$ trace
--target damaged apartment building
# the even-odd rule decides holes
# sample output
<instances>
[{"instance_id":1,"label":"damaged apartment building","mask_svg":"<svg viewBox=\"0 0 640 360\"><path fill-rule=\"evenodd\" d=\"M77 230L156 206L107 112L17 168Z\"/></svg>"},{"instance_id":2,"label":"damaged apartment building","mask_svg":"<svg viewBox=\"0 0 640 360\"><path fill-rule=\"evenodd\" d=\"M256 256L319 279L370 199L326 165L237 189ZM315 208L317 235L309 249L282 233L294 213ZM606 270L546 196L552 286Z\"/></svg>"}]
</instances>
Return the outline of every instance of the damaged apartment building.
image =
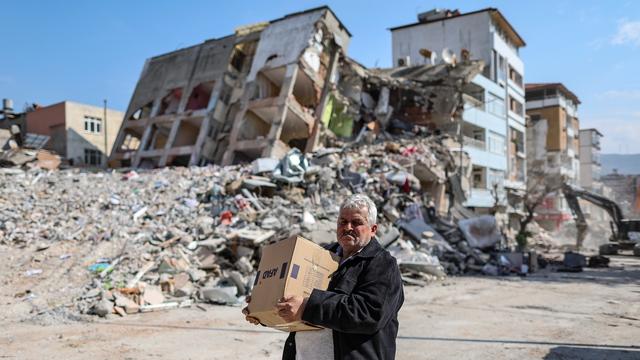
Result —
<instances>
[{"instance_id":1,"label":"damaged apartment building","mask_svg":"<svg viewBox=\"0 0 640 360\"><path fill-rule=\"evenodd\" d=\"M232 164L261 157L281 157L291 148L312 149L317 138L319 117L326 104L340 54L346 53L351 35L327 6L288 15L276 20L237 28L235 34L149 59L145 65L128 108L110 159L112 166L152 167L198 165L206 163Z\"/></svg>"},{"instance_id":2,"label":"damaged apartment building","mask_svg":"<svg viewBox=\"0 0 640 360\"><path fill-rule=\"evenodd\" d=\"M469 58L482 60L486 66L473 79L472 84L481 89L466 98L461 122L438 124L441 130L454 136L461 145L458 150L467 152L471 157L472 168L470 196L464 204L479 213L492 212L498 196L501 206L506 206L510 224L516 224L521 214L522 197L526 188L525 112L524 63L520 57L519 50L526 45L524 40L499 10L494 8L488 8L462 14L459 10L436 9L419 14L416 22L391 28L393 56L391 61L398 66L413 66L437 62L441 58ZM498 195L493 189L497 185Z\"/></svg>"},{"instance_id":3,"label":"damaged apartment building","mask_svg":"<svg viewBox=\"0 0 640 360\"><path fill-rule=\"evenodd\" d=\"M209 163L228 165L263 157L282 158L292 147L307 152L315 151L328 139L358 140L362 138L365 132L385 137L401 131L414 136L418 127L436 132L436 124L452 124L462 112L463 94L476 94L482 89L470 82L484 67L483 61L466 59L435 64L387 69L367 69L346 56L351 34L327 6L287 15L277 20L237 28L235 34L149 59L145 65L122 124L110 160L113 167L152 167L198 165Z\"/></svg>"},{"instance_id":4,"label":"damaged apartment building","mask_svg":"<svg viewBox=\"0 0 640 360\"><path fill-rule=\"evenodd\" d=\"M527 154L530 159L529 163L530 169L543 167L550 178L552 176L560 177L569 184L576 186L580 184L580 155L578 107L581 103L578 97L561 83L531 83L526 85L526 107L530 122L529 126L531 133L528 137L531 147ZM544 201L537 211L536 221L547 230L556 230L565 222L573 219L571 209L561 192L557 191L546 196Z\"/></svg>"}]
</instances>

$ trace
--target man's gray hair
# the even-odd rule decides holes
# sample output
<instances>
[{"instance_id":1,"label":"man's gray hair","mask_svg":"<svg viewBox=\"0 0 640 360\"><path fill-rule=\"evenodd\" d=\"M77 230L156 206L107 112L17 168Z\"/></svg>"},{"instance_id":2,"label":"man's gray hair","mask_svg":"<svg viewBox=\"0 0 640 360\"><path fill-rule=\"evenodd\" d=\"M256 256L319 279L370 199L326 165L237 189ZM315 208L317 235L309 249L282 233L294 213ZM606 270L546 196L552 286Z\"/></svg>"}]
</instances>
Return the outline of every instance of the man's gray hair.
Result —
<instances>
[{"instance_id":1,"label":"man's gray hair","mask_svg":"<svg viewBox=\"0 0 640 360\"><path fill-rule=\"evenodd\" d=\"M361 194L355 194L350 196L344 201L340 207L340 212L344 209L353 209L364 210L366 207L367 215L367 220L370 225L377 224L377 209L375 204L367 195Z\"/></svg>"}]
</instances>

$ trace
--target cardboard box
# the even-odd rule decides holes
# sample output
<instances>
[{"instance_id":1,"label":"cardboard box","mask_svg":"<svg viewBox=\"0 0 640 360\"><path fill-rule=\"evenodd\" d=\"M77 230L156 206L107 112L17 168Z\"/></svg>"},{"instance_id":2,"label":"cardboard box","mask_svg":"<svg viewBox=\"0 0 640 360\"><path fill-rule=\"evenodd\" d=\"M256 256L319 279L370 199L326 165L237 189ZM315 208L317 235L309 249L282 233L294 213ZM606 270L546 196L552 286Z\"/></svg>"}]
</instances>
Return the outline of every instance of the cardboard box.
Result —
<instances>
[{"instance_id":1,"label":"cardboard box","mask_svg":"<svg viewBox=\"0 0 640 360\"><path fill-rule=\"evenodd\" d=\"M298 236L294 236L284 240L265 246L262 250L262 255L248 307L251 316L256 317L264 325L285 331L295 331L316 330L321 328L300 321L287 323L277 313L276 304L284 295L299 295L307 298L314 288L324 289L328 287L330 276L338 268L339 259L335 254L304 238Z\"/></svg>"}]
</instances>

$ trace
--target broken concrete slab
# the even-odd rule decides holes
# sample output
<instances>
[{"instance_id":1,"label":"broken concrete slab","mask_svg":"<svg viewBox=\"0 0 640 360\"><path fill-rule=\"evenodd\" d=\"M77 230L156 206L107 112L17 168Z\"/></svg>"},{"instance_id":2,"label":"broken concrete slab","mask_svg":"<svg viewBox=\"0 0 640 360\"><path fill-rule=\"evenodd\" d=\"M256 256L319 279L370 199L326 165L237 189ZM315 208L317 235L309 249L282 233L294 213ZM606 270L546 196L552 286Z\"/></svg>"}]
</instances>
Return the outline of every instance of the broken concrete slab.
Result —
<instances>
[{"instance_id":1,"label":"broken concrete slab","mask_svg":"<svg viewBox=\"0 0 640 360\"><path fill-rule=\"evenodd\" d=\"M148 285L144 287L143 297L142 295L143 304L152 305L160 304L164 302L165 298L159 286Z\"/></svg>"},{"instance_id":2,"label":"broken concrete slab","mask_svg":"<svg viewBox=\"0 0 640 360\"><path fill-rule=\"evenodd\" d=\"M201 295L202 299L208 302L216 304L238 304L238 299L236 298L238 290L236 286L225 286L223 287L205 288L200 290Z\"/></svg>"},{"instance_id":3,"label":"broken concrete slab","mask_svg":"<svg viewBox=\"0 0 640 360\"><path fill-rule=\"evenodd\" d=\"M500 241L502 237L498 228L495 217L490 215L484 215L476 218L460 220L458 224L467 241L471 247L483 249L495 246Z\"/></svg>"}]
</instances>

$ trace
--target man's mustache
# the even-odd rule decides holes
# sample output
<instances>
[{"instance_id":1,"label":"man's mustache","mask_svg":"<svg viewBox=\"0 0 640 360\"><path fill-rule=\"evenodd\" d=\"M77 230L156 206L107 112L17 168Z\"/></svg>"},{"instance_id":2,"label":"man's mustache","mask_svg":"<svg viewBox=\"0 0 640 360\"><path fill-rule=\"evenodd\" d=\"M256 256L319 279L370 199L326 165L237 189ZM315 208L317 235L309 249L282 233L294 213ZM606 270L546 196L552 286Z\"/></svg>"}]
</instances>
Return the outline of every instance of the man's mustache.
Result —
<instances>
[{"instance_id":1,"label":"man's mustache","mask_svg":"<svg viewBox=\"0 0 640 360\"><path fill-rule=\"evenodd\" d=\"M353 231L345 231L340 235L343 236L347 236L347 235L351 236L355 238L357 238L357 233L356 233Z\"/></svg>"}]
</instances>

